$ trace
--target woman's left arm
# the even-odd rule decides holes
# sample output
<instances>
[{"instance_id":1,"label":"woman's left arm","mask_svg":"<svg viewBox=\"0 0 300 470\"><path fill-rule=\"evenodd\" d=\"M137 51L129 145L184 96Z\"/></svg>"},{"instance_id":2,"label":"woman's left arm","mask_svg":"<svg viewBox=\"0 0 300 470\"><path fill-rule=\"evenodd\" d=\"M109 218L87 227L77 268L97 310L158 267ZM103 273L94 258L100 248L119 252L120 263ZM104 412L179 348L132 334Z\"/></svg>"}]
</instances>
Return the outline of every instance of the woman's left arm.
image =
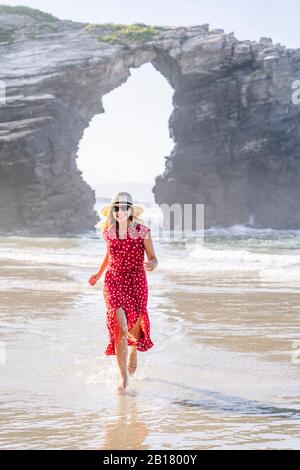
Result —
<instances>
[{"instance_id":1,"label":"woman's left arm","mask_svg":"<svg viewBox=\"0 0 300 470\"><path fill-rule=\"evenodd\" d=\"M144 245L146 253L148 259L149 260L144 262L145 269L148 271L152 271L156 268L158 264L158 260L155 254L155 253L152 240L150 231L148 231L146 236L144 239Z\"/></svg>"}]
</instances>

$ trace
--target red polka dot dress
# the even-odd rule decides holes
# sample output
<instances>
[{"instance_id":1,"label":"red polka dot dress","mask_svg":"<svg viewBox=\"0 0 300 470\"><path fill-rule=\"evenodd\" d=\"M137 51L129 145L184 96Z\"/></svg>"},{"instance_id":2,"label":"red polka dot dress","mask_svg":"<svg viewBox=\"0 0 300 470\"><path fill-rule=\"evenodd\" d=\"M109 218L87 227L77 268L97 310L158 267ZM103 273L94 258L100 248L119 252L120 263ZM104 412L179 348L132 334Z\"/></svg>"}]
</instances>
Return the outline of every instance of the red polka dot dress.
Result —
<instances>
[{"instance_id":1,"label":"red polka dot dress","mask_svg":"<svg viewBox=\"0 0 300 470\"><path fill-rule=\"evenodd\" d=\"M109 256L107 269L105 273L103 294L106 306L106 324L108 329L109 341L105 351L106 355L115 355L114 320L115 310L119 307L123 307L127 320L128 329L129 331L141 315L141 334L138 342L127 337L127 344L136 346L138 351L146 351L152 347L153 343L150 337L150 324L147 307L148 297L148 286L145 267L144 269L144 239L147 233L151 229L142 223L132 222L128 225L127 232L127 236L120 240L117 236L114 225L103 229L102 235L106 243Z\"/></svg>"}]
</instances>

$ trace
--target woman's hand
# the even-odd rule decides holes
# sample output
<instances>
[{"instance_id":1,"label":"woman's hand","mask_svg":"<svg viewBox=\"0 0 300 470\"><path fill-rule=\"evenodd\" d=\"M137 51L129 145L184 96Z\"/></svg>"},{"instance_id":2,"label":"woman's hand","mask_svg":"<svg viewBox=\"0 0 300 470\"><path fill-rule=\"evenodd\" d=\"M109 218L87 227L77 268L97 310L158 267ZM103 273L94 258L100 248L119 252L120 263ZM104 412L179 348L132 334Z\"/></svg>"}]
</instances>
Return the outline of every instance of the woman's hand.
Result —
<instances>
[{"instance_id":1,"label":"woman's hand","mask_svg":"<svg viewBox=\"0 0 300 470\"><path fill-rule=\"evenodd\" d=\"M144 262L144 266L147 271L152 271L156 268L157 264L158 263L154 260L149 260Z\"/></svg>"},{"instance_id":2,"label":"woman's hand","mask_svg":"<svg viewBox=\"0 0 300 470\"><path fill-rule=\"evenodd\" d=\"M89 280L90 281L88 281L91 286L94 286L96 284L100 277L98 273L93 275L92 275Z\"/></svg>"}]
</instances>

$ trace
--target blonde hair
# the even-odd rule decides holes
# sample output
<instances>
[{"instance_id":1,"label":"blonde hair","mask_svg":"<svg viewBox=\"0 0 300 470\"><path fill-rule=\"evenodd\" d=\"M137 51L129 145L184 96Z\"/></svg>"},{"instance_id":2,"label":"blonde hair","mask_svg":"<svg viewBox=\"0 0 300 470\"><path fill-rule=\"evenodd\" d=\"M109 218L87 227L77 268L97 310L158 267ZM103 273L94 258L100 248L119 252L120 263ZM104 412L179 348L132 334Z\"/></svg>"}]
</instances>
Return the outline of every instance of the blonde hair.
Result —
<instances>
[{"instance_id":1,"label":"blonde hair","mask_svg":"<svg viewBox=\"0 0 300 470\"><path fill-rule=\"evenodd\" d=\"M116 221L113 216L112 209L113 208L111 208L108 215L105 219L97 224L97 227L100 227L102 231L105 229L107 229L113 225ZM135 221L139 223L144 223L140 216L135 215L133 211L133 215L131 209L131 214L129 217L133 223Z\"/></svg>"}]
</instances>

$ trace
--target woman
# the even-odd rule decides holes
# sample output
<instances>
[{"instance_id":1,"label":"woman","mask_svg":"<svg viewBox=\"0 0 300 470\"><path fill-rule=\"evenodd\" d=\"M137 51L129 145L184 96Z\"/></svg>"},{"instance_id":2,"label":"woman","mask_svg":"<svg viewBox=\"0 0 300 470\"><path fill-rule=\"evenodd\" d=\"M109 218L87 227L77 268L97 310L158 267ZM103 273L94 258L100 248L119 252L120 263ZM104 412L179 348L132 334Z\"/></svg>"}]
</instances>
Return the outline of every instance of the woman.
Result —
<instances>
[{"instance_id":1,"label":"woman","mask_svg":"<svg viewBox=\"0 0 300 470\"><path fill-rule=\"evenodd\" d=\"M102 236L106 242L106 252L98 273L91 276L89 280L90 285L95 285L106 268L103 293L106 305L106 323L109 335L109 343L105 351L107 355L116 355L121 378L120 383L117 388L117 393L123 393L128 384L128 374L132 375L137 367L137 350L146 351L152 347L153 343L150 337L150 324L147 307L148 297L148 284L145 269L152 272L157 266L158 262L153 247L150 228L143 224L139 216L144 209L134 204L129 192L119 192L113 196L110 204L102 208L101 213L107 219L95 226L103 228ZM132 346L127 366L128 346ZM144 252L145 252L149 261L144 261Z\"/></svg>"}]
</instances>

